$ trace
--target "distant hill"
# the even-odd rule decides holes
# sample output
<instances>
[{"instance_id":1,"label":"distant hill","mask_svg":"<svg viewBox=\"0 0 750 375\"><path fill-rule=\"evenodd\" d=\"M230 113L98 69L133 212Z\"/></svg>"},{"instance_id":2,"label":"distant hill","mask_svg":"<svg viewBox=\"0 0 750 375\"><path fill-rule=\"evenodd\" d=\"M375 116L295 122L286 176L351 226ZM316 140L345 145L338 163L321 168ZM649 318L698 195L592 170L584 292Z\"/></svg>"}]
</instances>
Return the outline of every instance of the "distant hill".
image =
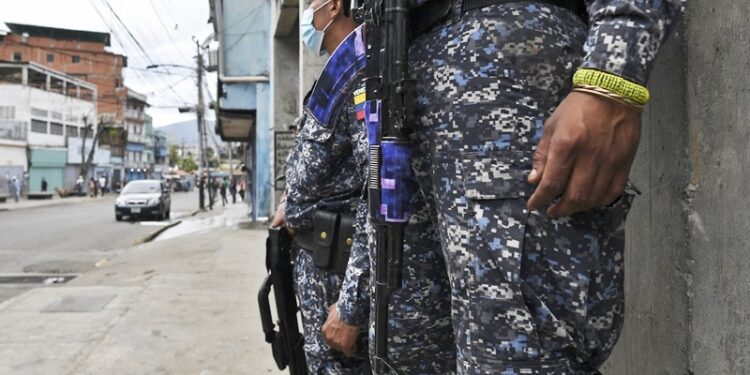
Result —
<instances>
[{"instance_id":1,"label":"distant hill","mask_svg":"<svg viewBox=\"0 0 750 375\"><path fill-rule=\"evenodd\" d=\"M198 141L197 120L189 120L186 121L175 123L154 129L165 133L169 144L181 144L184 142L186 146L198 146Z\"/></svg>"},{"instance_id":2,"label":"distant hill","mask_svg":"<svg viewBox=\"0 0 750 375\"><path fill-rule=\"evenodd\" d=\"M167 137L168 144L180 145L184 144L189 147L198 147L199 143L197 125L197 120L188 120L156 128L155 130L163 131ZM222 150L224 146L219 136L215 134L214 125L214 121L206 121L206 132L208 139L208 147L216 148L215 144L219 144Z\"/></svg>"}]
</instances>

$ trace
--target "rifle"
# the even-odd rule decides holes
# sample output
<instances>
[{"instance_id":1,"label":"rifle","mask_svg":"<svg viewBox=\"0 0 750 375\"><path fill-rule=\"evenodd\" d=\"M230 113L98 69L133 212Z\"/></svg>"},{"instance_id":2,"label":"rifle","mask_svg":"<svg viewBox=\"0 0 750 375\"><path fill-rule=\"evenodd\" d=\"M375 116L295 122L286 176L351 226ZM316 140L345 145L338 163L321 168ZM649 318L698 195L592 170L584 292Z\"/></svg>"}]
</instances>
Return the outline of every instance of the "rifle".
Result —
<instances>
[{"instance_id":1,"label":"rifle","mask_svg":"<svg viewBox=\"0 0 750 375\"><path fill-rule=\"evenodd\" d=\"M284 370L288 365L290 375L307 375L307 370L303 346L304 342L303 336L299 331L297 316L298 307L294 292L291 252L292 239L285 228L269 228L269 235L266 241L266 267L269 274L265 279L258 294L258 299L262 324L266 342L271 344L273 356L279 370ZM278 319L276 323L279 328L276 332L271 312L269 297L272 288L273 290Z\"/></svg>"},{"instance_id":2,"label":"rifle","mask_svg":"<svg viewBox=\"0 0 750 375\"><path fill-rule=\"evenodd\" d=\"M365 0L363 15L366 24L367 64L365 69L366 101L365 108L369 148L368 194L369 216L375 230L376 251L375 256L376 262L375 315L375 353L373 361L373 369L376 374L398 374L388 356L388 308L392 292L401 287L404 231L409 218L409 204L414 184L414 178L411 166L412 145L407 138L411 120L407 105L413 91L413 83L407 77L407 52L408 0Z\"/></svg>"}]
</instances>

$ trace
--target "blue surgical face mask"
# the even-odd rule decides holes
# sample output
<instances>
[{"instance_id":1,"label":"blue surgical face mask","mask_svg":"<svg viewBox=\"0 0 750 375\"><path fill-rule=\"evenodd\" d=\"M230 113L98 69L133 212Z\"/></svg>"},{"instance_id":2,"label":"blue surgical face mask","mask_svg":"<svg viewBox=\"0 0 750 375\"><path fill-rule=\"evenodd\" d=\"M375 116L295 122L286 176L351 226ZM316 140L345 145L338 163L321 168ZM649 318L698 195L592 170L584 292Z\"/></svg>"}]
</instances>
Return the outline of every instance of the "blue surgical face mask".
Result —
<instances>
[{"instance_id":1,"label":"blue surgical face mask","mask_svg":"<svg viewBox=\"0 0 750 375\"><path fill-rule=\"evenodd\" d=\"M322 45L326 30L334 20L332 20L325 26L323 30L318 30L314 28L313 21L315 12L316 12L332 1L333 0L328 0L316 9L307 8L304 12L300 24L301 37L305 46L313 53L321 57L326 52L322 50Z\"/></svg>"}]
</instances>

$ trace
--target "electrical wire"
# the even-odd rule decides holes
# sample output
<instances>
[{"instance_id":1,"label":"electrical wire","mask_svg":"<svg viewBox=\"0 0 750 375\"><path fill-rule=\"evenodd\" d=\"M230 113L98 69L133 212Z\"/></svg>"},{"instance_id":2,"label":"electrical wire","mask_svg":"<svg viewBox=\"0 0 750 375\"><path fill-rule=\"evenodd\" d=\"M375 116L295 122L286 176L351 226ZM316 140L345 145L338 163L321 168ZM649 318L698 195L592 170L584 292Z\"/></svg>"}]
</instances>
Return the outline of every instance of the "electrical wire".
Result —
<instances>
[{"instance_id":1,"label":"electrical wire","mask_svg":"<svg viewBox=\"0 0 750 375\"><path fill-rule=\"evenodd\" d=\"M140 42L131 31L117 13L111 5L108 0L101 0L107 7L112 14L122 27L123 27L127 34L141 52L150 65L157 65L150 57L148 53ZM186 101L177 91L172 88L169 90L172 91L177 98L186 103ZM168 69L162 67L163 70L168 71Z\"/></svg>"}]
</instances>

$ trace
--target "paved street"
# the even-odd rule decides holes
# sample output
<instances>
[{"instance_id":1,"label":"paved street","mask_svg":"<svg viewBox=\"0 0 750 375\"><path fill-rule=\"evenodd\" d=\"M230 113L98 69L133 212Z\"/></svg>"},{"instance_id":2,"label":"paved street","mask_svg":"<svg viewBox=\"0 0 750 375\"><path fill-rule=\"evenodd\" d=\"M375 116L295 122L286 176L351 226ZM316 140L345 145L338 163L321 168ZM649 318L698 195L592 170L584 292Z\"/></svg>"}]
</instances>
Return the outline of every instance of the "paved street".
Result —
<instances>
[{"instance_id":1,"label":"paved street","mask_svg":"<svg viewBox=\"0 0 750 375\"><path fill-rule=\"evenodd\" d=\"M115 222L113 205L116 195L111 195L85 202L15 210L0 212L0 277L4 275L33 274L78 274L90 270L115 255L118 250L130 247L166 225L187 215L192 214L197 207L197 192L172 194L171 220L160 222ZM30 282L8 284L0 283L0 302L36 286ZM5 203L8 207L14 203Z\"/></svg>"},{"instance_id":2,"label":"paved street","mask_svg":"<svg viewBox=\"0 0 750 375\"><path fill-rule=\"evenodd\" d=\"M266 231L247 221L247 206L236 204L187 218L179 225L166 231L155 241L131 247L91 270L66 283L39 287L0 303L0 374L26 375L47 374L75 375L90 374L281 374L274 364L269 345L265 343L259 315L257 292L266 274L264 264Z\"/></svg>"}]
</instances>

